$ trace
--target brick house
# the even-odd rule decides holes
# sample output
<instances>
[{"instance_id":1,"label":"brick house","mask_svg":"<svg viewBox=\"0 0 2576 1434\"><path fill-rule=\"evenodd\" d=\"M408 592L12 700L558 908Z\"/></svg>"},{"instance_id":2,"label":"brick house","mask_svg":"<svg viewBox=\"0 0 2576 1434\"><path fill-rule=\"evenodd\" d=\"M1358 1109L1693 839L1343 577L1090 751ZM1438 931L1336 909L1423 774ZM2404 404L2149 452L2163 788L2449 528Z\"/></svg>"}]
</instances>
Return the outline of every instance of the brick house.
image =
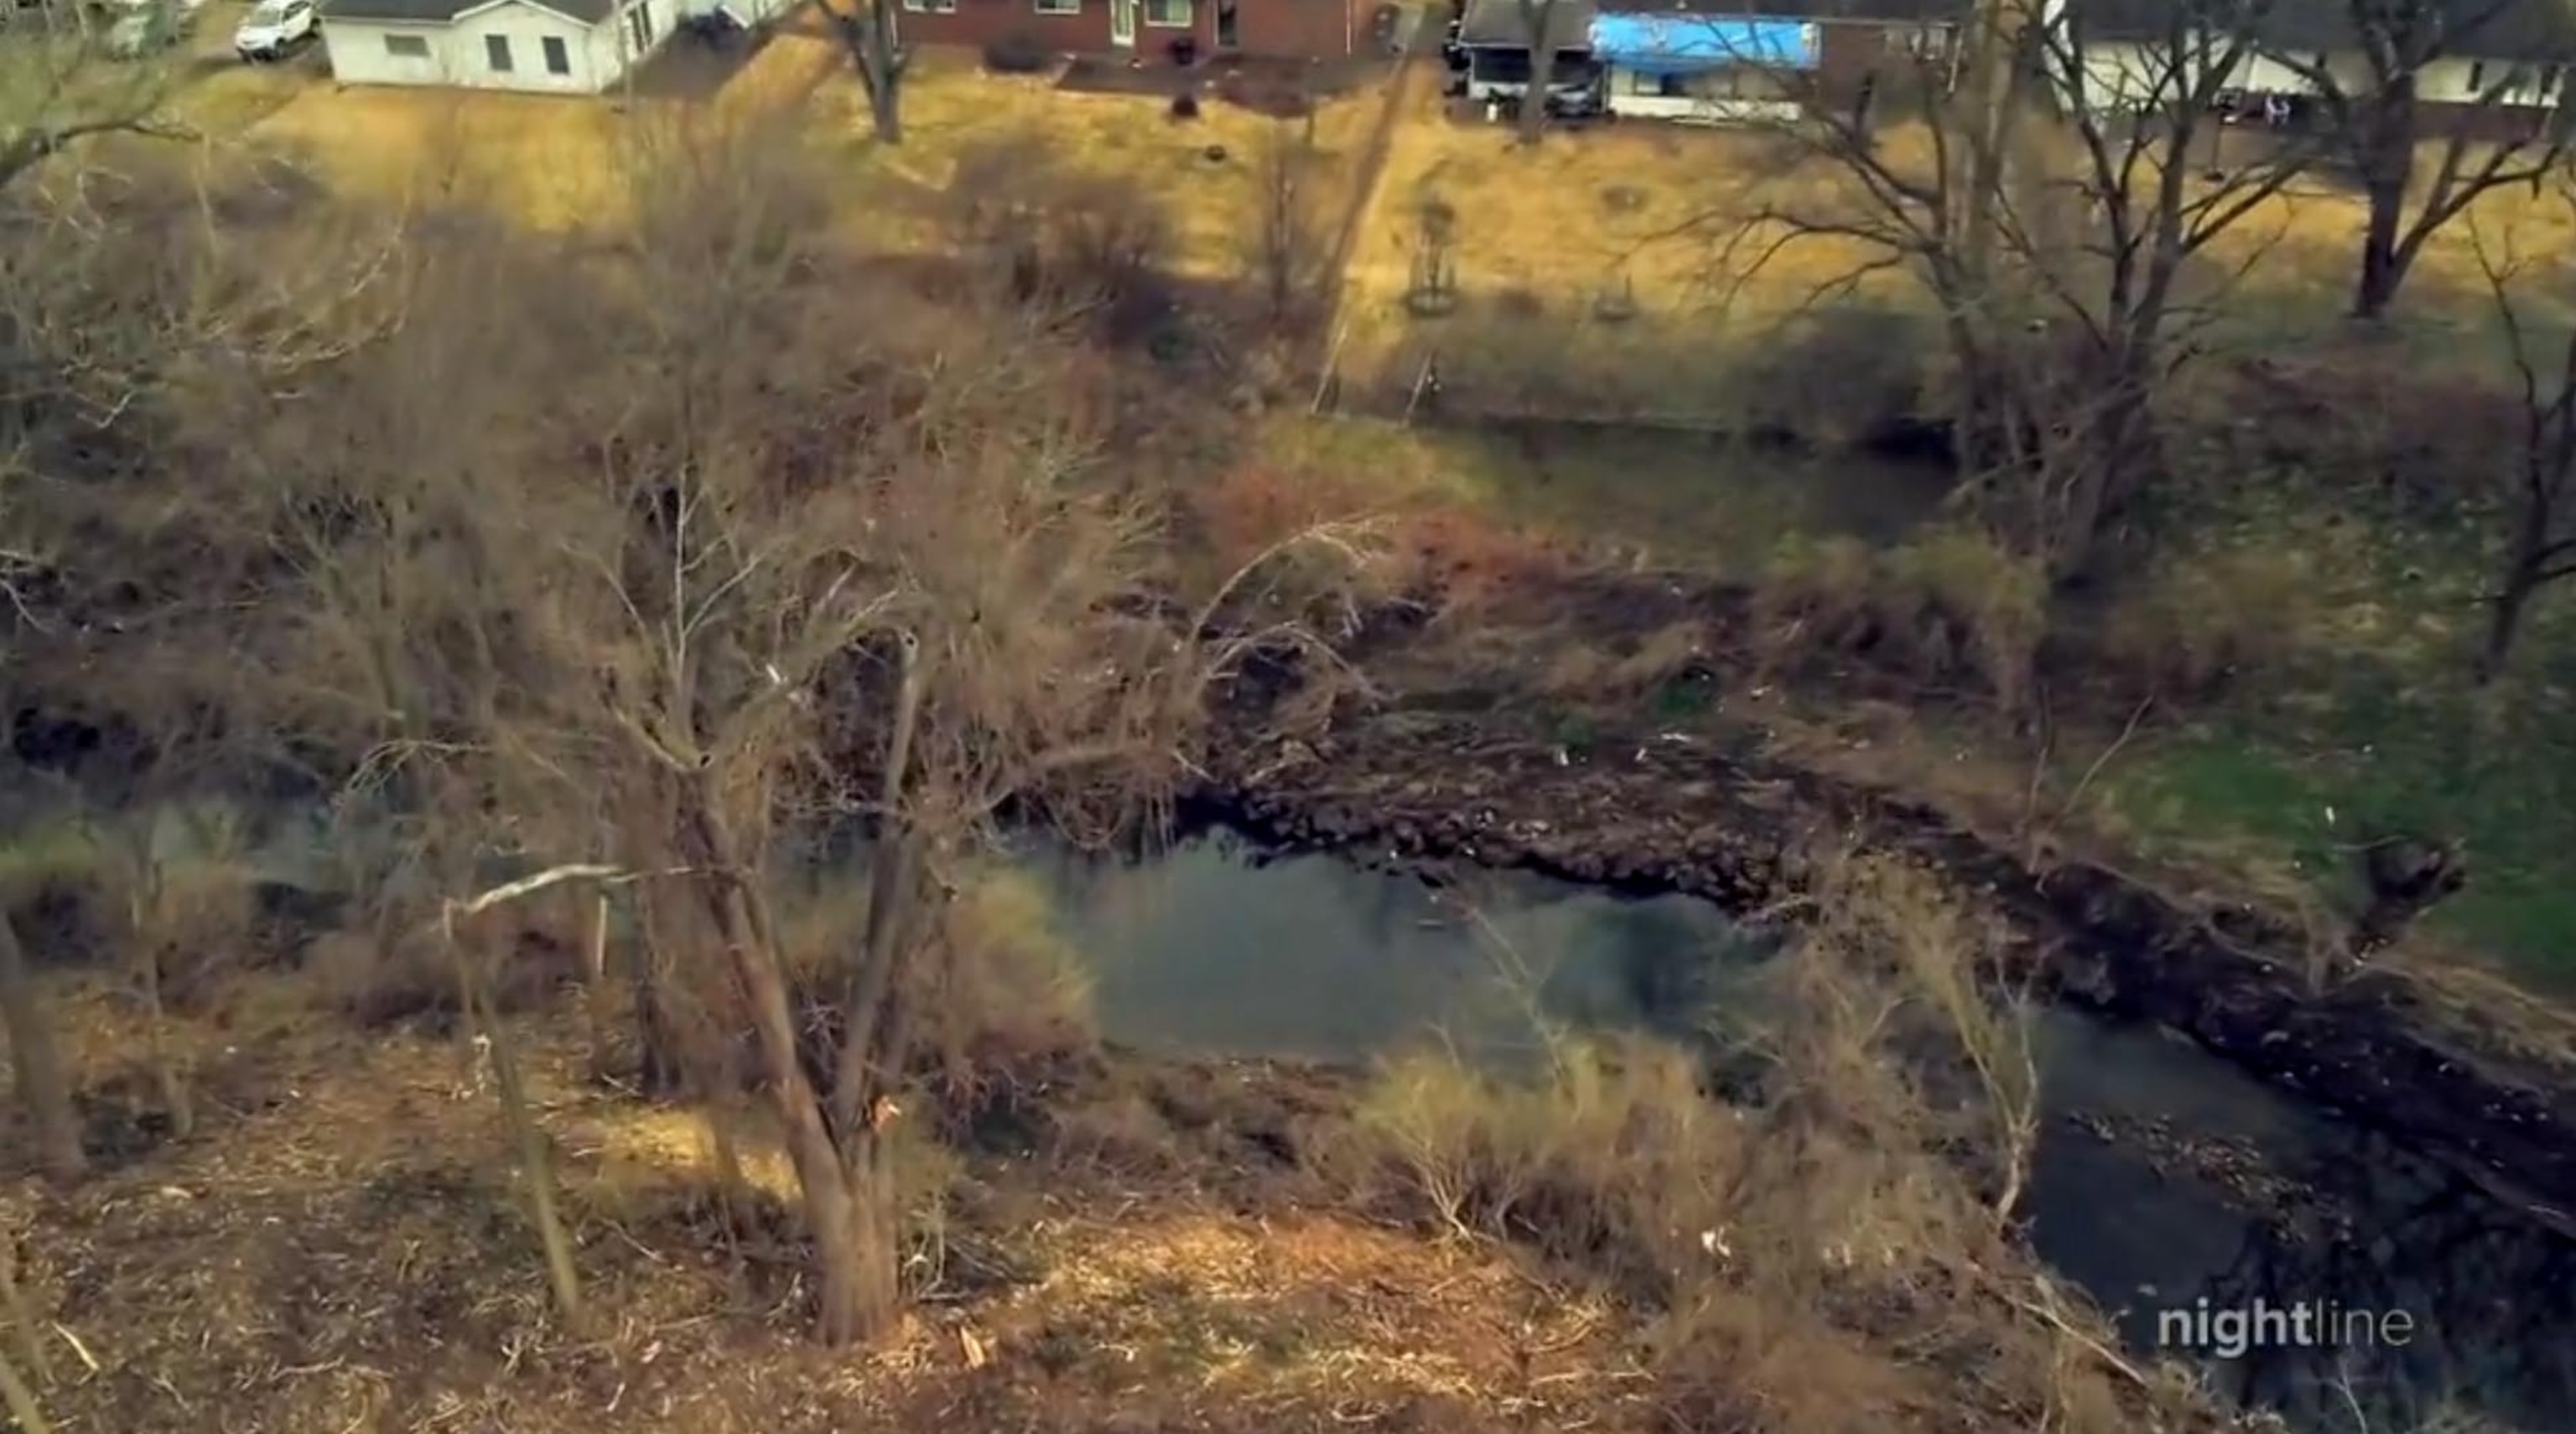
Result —
<instances>
[{"instance_id":1,"label":"brick house","mask_svg":"<svg viewBox=\"0 0 2576 1434\"><path fill-rule=\"evenodd\" d=\"M981 47L1022 39L1047 52L1083 55L1133 55L1146 63L1167 62L1182 39L1200 56L1238 55L1274 59L1338 60L1375 53L1380 45L1374 29L1381 0L902 0L898 29L906 43Z\"/></svg>"}]
</instances>

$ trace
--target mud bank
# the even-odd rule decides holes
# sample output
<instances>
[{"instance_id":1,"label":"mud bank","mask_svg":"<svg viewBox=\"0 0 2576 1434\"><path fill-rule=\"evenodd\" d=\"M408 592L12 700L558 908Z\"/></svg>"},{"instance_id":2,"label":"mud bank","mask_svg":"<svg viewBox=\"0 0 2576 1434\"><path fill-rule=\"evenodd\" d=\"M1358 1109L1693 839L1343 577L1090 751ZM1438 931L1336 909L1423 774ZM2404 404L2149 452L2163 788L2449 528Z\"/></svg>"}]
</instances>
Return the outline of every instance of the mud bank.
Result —
<instances>
[{"instance_id":1,"label":"mud bank","mask_svg":"<svg viewBox=\"0 0 2576 1434\"><path fill-rule=\"evenodd\" d=\"M1799 893L1812 853L1849 844L1916 855L1990 896L2057 997L2122 1019L2158 1022L2250 1072L2423 1154L2565 1232L2576 1225L2576 1079L2509 1068L2435 1029L2398 978L2365 973L2320 992L2310 986L2300 931L2255 909L2191 909L2105 866L2072 861L2037 871L1933 809L1785 764L1765 751L1760 732L1680 735L1644 725L1598 731L1579 754L1503 717L1437 710L1438 698L1394 688L1365 709L1346 703L1323 731L1296 738L1269 734L1258 702L1232 713L1200 810L1288 848L1341 850L1435 871L1446 862L1526 869L1640 893L1683 891L1750 914Z\"/></svg>"}]
</instances>

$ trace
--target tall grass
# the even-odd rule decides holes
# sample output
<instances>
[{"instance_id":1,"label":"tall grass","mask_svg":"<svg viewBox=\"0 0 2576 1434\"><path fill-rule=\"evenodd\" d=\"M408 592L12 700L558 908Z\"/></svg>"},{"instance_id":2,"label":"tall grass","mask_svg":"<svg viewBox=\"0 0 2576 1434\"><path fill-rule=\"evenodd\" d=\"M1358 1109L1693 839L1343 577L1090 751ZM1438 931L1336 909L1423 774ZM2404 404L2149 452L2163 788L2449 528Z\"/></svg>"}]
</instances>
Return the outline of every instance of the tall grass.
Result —
<instances>
[{"instance_id":1,"label":"tall grass","mask_svg":"<svg viewBox=\"0 0 2576 1434\"><path fill-rule=\"evenodd\" d=\"M1694 1057L1655 1042L1554 1039L1546 1075L1521 1081L1475 1070L1446 1055L1414 1055L1385 1067L1358 1108L1346 1146L1326 1157L1373 1207L1460 1235L1524 1243L1572 1276L1602 1284L1645 1316L1649 1364L1676 1427L1837 1434L1864 1429L2037 1428L2124 1434L2186 1407L2181 1380L2142 1369L2114 1353L2101 1321L2042 1280L2007 1218L2027 1164L2037 1098L2025 1004L1996 981L1999 944L1991 927L1920 869L1876 859L1824 863L1803 936L1766 975L1757 1089L1730 1106L1709 1098Z\"/></svg>"}]
</instances>

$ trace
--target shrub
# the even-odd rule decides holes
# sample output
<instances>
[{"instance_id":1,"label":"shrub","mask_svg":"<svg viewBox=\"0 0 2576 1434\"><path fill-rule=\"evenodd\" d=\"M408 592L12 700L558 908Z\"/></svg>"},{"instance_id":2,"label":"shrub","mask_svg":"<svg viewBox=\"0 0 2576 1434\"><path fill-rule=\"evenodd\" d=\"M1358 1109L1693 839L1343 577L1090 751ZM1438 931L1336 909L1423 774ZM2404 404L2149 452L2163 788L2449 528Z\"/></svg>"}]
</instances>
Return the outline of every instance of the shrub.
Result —
<instances>
[{"instance_id":1,"label":"shrub","mask_svg":"<svg viewBox=\"0 0 2576 1434\"><path fill-rule=\"evenodd\" d=\"M983 61L987 69L998 74L1022 75L1043 73L1053 65L1054 52L1037 37L1026 32L1014 32L989 41L983 49Z\"/></svg>"},{"instance_id":2,"label":"shrub","mask_svg":"<svg viewBox=\"0 0 2576 1434\"><path fill-rule=\"evenodd\" d=\"M1855 1429L2056 1428L2088 1434L2167 1426L2166 1394L2106 1380L2095 1352L2109 1348L2097 1322L2039 1278L1996 1207L2035 1140L2035 1087L2024 1004L1993 996L2001 947L1990 927L1926 873L1898 863L1829 860L1817 867L1813 927L1772 965L1755 1002L1766 1030L1750 1048L1763 1068L1738 1107L1705 1096L1696 1057L1661 1043L1556 1041L1547 1070L1526 1080L1471 1070L1450 1056L1416 1056L1384 1067L1357 1107L1346 1141L1323 1154L1378 1209L1462 1234L1524 1241L1642 1310L1650 1324L1645 1359L1673 1427L1839 1434Z\"/></svg>"},{"instance_id":3,"label":"shrub","mask_svg":"<svg viewBox=\"0 0 2576 1434\"><path fill-rule=\"evenodd\" d=\"M1678 1048L1643 1041L1621 1044L1566 1041L1557 1050L1551 1079L1530 1083L1471 1071L1449 1055L1421 1055L1393 1062L1374 1082L1355 1115L1358 1158L1345 1168L1365 1198L1391 1214L1429 1221L1457 1233L1524 1239L1643 1298L1663 1299L1677 1270L1706 1262L1698 1233L1724 1225L1725 1193L1736 1181L1749 1148L1740 1117L1700 1096L1692 1057Z\"/></svg>"},{"instance_id":4,"label":"shrub","mask_svg":"<svg viewBox=\"0 0 2576 1434\"><path fill-rule=\"evenodd\" d=\"M954 251L985 260L988 276L1005 281L1013 301L1097 311L1112 324L1112 337L1130 338L1173 305L1166 281L1172 232L1163 206L1132 177L1088 172L1043 137L1018 135L976 144L960 155L947 195L947 222Z\"/></svg>"},{"instance_id":5,"label":"shrub","mask_svg":"<svg viewBox=\"0 0 2576 1434\"><path fill-rule=\"evenodd\" d=\"M1755 595L1761 642L1776 661L1803 649L1865 654L1892 669L1924 682L1977 681L2005 712L2019 712L2028 699L2037 651L2047 626L2049 587L2044 569L1972 528L1942 528L1885 552L1874 552L1856 539L1838 538L1787 549L1776 557Z\"/></svg>"},{"instance_id":6,"label":"shrub","mask_svg":"<svg viewBox=\"0 0 2576 1434\"><path fill-rule=\"evenodd\" d=\"M966 1112L1058 1068L1065 1059L1095 1045L1089 980L1077 952L1060 936L1046 890L1026 874L997 867L977 872L948 906L941 942L946 958L916 965L919 986L913 995L920 1066L950 1109Z\"/></svg>"},{"instance_id":7,"label":"shrub","mask_svg":"<svg viewBox=\"0 0 2576 1434\"><path fill-rule=\"evenodd\" d=\"M2173 555L2155 565L2104 614L2094 635L2093 654L2120 682L2141 692L2184 697L2205 696L2224 685L2294 660L2315 639L2322 617L2319 581L2309 562L2298 552L2270 548Z\"/></svg>"}]
</instances>

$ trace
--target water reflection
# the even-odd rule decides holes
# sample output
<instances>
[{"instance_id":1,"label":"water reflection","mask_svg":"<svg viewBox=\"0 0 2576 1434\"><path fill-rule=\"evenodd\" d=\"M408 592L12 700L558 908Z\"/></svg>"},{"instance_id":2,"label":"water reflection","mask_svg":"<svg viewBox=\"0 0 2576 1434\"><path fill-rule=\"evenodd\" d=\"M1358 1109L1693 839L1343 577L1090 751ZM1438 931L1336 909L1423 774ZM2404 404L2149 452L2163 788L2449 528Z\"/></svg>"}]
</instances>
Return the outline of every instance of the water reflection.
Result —
<instances>
[{"instance_id":1,"label":"water reflection","mask_svg":"<svg viewBox=\"0 0 2576 1434\"><path fill-rule=\"evenodd\" d=\"M2206 1297L2213 1308L2331 1299L2347 1309L2409 1311L2418 1332L2403 1349L2261 1349L2211 1366L2222 1388L2323 1430L2412 1428L2391 1417L2432 1396L2467 1393L2532 1430L2566 1428L2576 1403L2576 1246L2534 1226L2454 1177L2323 1117L2174 1037L2050 1010L2038 1031L2047 1119L2027 1211L2039 1253L2113 1312L2134 1348L2154 1350L2157 1313ZM1676 1035L1710 971L1742 970L1765 949L1710 905L1685 898L1627 899L1522 874L1484 875L1455 892L1314 855L1269 859L1221 835L1190 840L1147 863L1120 863L1036 849L1025 860L1052 890L1074 944L1095 964L1099 1016L1109 1037L1128 1044L1355 1061L1435 1038L1482 1062L1517 1065L1537 1055L1535 1013L1580 1028L1656 1026Z\"/></svg>"}]
</instances>

